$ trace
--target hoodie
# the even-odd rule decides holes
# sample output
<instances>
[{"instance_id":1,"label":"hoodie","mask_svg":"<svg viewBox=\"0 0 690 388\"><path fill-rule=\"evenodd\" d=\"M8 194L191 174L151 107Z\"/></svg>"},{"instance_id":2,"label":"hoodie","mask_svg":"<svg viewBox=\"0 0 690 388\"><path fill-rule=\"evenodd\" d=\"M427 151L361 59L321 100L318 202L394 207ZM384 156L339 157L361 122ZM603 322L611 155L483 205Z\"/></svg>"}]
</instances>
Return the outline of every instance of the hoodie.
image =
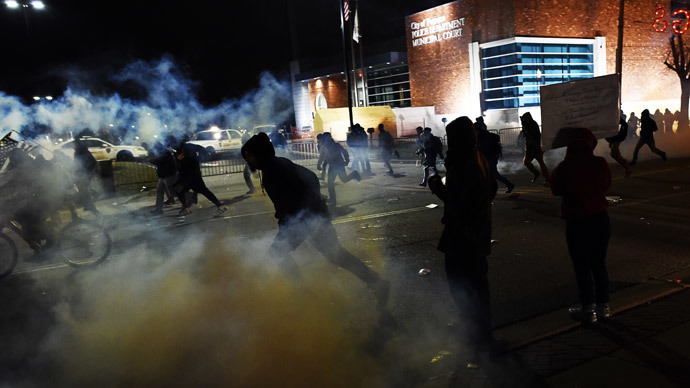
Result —
<instances>
[{"instance_id":1,"label":"hoodie","mask_svg":"<svg viewBox=\"0 0 690 388\"><path fill-rule=\"evenodd\" d=\"M565 159L553 170L550 181L552 194L562 197L562 217L567 220L579 217L603 213L608 211L608 204L605 195L611 184L611 173L608 164L605 159L594 155L593 151L596 145L596 139L592 132L583 128L581 136L575 136L568 145Z\"/></svg>"}]
</instances>

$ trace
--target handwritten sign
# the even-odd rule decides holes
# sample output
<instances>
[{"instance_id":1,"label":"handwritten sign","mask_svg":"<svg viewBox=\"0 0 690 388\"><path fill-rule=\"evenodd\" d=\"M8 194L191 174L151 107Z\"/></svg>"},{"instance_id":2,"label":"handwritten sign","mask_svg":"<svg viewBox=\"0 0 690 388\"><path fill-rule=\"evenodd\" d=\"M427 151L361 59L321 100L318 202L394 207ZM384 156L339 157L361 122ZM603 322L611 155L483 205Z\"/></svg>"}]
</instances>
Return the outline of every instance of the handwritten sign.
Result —
<instances>
[{"instance_id":1,"label":"handwritten sign","mask_svg":"<svg viewBox=\"0 0 690 388\"><path fill-rule=\"evenodd\" d=\"M597 138L604 138L617 134L620 115L619 90L618 76L614 74L604 76L544 86L540 90L542 126L542 149L547 150L567 146L568 139L560 129L564 128L589 128Z\"/></svg>"}]
</instances>

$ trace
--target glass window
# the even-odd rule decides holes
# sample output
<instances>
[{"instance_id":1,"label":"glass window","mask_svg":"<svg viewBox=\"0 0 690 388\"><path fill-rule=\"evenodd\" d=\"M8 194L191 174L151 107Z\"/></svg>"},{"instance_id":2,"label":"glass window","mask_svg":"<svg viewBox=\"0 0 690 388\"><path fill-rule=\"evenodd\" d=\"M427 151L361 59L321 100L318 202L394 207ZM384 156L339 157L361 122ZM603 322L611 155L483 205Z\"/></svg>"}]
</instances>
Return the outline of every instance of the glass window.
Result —
<instances>
[{"instance_id":1,"label":"glass window","mask_svg":"<svg viewBox=\"0 0 690 388\"><path fill-rule=\"evenodd\" d=\"M542 43L513 43L481 49L483 96L487 109L500 109L535 106L539 105L539 88L544 85L567 82L577 79L590 78L594 75L593 45L588 43L577 44L552 42Z\"/></svg>"},{"instance_id":2,"label":"glass window","mask_svg":"<svg viewBox=\"0 0 690 388\"><path fill-rule=\"evenodd\" d=\"M411 106L409 75L409 70L407 65L403 65L384 69L371 70L367 72L367 89L369 105L375 106L378 105L388 105L392 107L407 107Z\"/></svg>"}]
</instances>

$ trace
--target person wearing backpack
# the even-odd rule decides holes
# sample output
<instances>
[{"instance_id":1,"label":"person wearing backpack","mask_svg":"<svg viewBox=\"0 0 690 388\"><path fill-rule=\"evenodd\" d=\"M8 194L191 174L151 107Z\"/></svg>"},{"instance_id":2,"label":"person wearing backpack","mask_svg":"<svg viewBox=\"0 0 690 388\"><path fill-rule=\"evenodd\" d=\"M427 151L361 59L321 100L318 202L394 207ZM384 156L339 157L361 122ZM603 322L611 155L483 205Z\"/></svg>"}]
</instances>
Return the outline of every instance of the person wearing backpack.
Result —
<instances>
[{"instance_id":1,"label":"person wearing backpack","mask_svg":"<svg viewBox=\"0 0 690 388\"><path fill-rule=\"evenodd\" d=\"M376 307L379 312L383 313L388 302L390 291L390 282L384 279L341 245L331 220L331 216L320 192L319 179L312 171L285 158L276 156L274 148L267 135L261 131L242 146L241 153L252 171L262 170L264 188L275 209L275 217L278 222L278 232L270 246L270 256L281 260L280 266L288 274L293 275L295 279L300 279L300 271L291 253L306 240L331 263L348 271L361 280L372 290L376 298ZM327 143L334 142L331 138Z\"/></svg>"},{"instance_id":2,"label":"person wearing backpack","mask_svg":"<svg viewBox=\"0 0 690 388\"><path fill-rule=\"evenodd\" d=\"M621 115L619 125L620 125L619 132L617 135L605 138L609 145L611 152L611 157L624 167L625 171L625 177L629 176L631 172L631 168L629 164L626 159L622 157L619 149L620 143L626 139L628 134L628 124L623 116Z\"/></svg>"},{"instance_id":3,"label":"person wearing backpack","mask_svg":"<svg viewBox=\"0 0 690 388\"><path fill-rule=\"evenodd\" d=\"M317 169L321 170L324 161L328 161L328 190L329 194L328 203L332 205L336 204L335 180L338 176L342 182L346 183L353 179L360 181L361 177L357 170L352 171L348 176L344 168L349 164L349 154L342 146L334 141L332 137L329 136L324 139L323 152L320 156L319 160L317 164Z\"/></svg>"},{"instance_id":4,"label":"person wearing backpack","mask_svg":"<svg viewBox=\"0 0 690 388\"><path fill-rule=\"evenodd\" d=\"M443 158L443 147L441 139L431 134L431 128L426 127L423 131L421 139L422 147L416 152L423 155L423 159L422 163L424 171L423 181L418 185L426 188L429 177L437 174L436 163L437 157Z\"/></svg>"},{"instance_id":5,"label":"person wearing backpack","mask_svg":"<svg viewBox=\"0 0 690 388\"><path fill-rule=\"evenodd\" d=\"M502 154L502 148L499 135L489 132L483 120L483 117L477 117L474 125L477 133L478 149L480 151L487 161L491 170L491 174L494 179L503 183L506 187L505 193L511 193L516 186L506 178L500 174L497 168L498 161Z\"/></svg>"},{"instance_id":6,"label":"person wearing backpack","mask_svg":"<svg viewBox=\"0 0 690 388\"><path fill-rule=\"evenodd\" d=\"M635 148L632 160L628 165L635 165L637 160L639 151L646 143L651 151L655 153L661 157L663 161L666 161L666 153L655 147L655 142L653 133L658 129L657 125L653 118L650 117L650 113L648 109L645 109L641 114L641 127L639 136L639 140Z\"/></svg>"}]
</instances>

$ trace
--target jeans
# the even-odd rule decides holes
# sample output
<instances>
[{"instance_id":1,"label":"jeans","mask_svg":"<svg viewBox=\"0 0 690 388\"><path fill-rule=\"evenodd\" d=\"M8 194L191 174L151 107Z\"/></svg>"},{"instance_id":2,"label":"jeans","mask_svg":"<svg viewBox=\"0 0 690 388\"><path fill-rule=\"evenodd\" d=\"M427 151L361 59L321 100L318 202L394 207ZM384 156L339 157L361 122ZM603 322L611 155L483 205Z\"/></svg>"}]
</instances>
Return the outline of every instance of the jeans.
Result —
<instances>
[{"instance_id":1,"label":"jeans","mask_svg":"<svg viewBox=\"0 0 690 388\"><path fill-rule=\"evenodd\" d=\"M610 222L608 212L599 214L576 217L566 220L566 238L569 252L573 263L581 304L587 306L594 304L609 303L609 278L605 262L610 234Z\"/></svg>"}]
</instances>

